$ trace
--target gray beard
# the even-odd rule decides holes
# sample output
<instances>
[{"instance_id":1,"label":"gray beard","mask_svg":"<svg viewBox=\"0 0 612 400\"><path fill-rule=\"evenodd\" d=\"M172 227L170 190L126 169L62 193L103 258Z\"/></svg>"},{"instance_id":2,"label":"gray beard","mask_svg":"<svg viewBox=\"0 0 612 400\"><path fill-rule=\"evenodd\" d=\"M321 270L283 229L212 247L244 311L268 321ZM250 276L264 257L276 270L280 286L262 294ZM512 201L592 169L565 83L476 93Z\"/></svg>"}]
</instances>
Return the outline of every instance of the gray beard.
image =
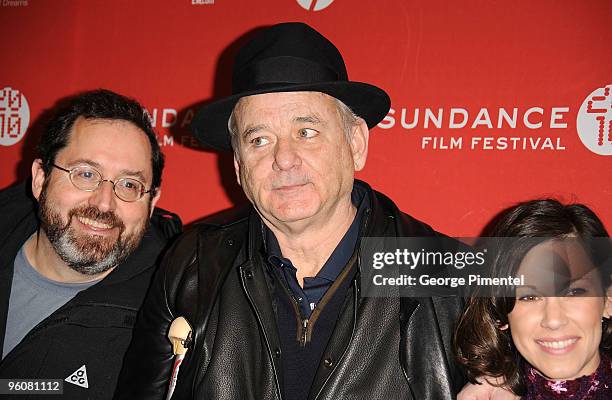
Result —
<instances>
[{"instance_id":1,"label":"gray beard","mask_svg":"<svg viewBox=\"0 0 612 400\"><path fill-rule=\"evenodd\" d=\"M131 251L120 238L106 255L98 256L84 251L77 243L70 230L68 229L52 240L46 232L53 247L58 255L69 267L75 271L85 275L96 275L105 272L123 262L127 257Z\"/></svg>"},{"instance_id":2,"label":"gray beard","mask_svg":"<svg viewBox=\"0 0 612 400\"><path fill-rule=\"evenodd\" d=\"M124 237L123 233L125 229L123 222L112 212L101 212L94 207L83 207L71 210L68 214L68 219L65 223L59 214L50 208L47 201L45 186L39 199L39 215L41 227L58 256L71 269L84 275L97 275L107 271L122 263L138 246L144 234L147 224L145 222L138 231L131 235ZM109 243L101 237L92 236L88 237L79 236L71 226L72 218L80 215L111 224L119 229L119 235L115 243Z\"/></svg>"}]
</instances>

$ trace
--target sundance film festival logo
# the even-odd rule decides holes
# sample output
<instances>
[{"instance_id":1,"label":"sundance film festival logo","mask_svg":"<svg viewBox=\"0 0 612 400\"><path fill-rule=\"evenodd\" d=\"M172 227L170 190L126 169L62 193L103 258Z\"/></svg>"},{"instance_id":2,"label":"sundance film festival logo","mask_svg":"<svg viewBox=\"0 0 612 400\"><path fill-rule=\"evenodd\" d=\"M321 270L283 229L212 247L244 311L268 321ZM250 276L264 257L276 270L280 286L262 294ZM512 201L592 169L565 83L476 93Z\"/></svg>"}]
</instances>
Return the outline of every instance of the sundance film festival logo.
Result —
<instances>
[{"instance_id":1,"label":"sundance film festival logo","mask_svg":"<svg viewBox=\"0 0 612 400\"><path fill-rule=\"evenodd\" d=\"M580 138L582 142L588 149L597 154L602 155L612 155L612 83L593 91L583 102L578 112L576 127Z\"/></svg>"},{"instance_id":2,"label":"sundance film festival logo","mask_svg":"<svg viewBox=\"0 0 612 400\"><path fill-rule=\"evenodd\" d=\"M527 107L496 108L482 107L477 111L463 107L413 108L390 109L388 115L377 125L383 129L390 129L397 125L408 132L414 132L420 140L422 150L445 151L560 151L566 150L560 130L566 130L568 126L567 115L570 111L570 107L548 107L533 106ZM536 131L545 131L537 134Z\"/></svg>"},{"instance_id":3,"label":"sundance film festival logo","mask_svg":"<svg viewBox=\"0 0 612 400\"><path fill-rule=\"evenodd\" d=\"M9 87L5 87L0 92L0 145L9 146L16 144L23 138L28 127L30 118L30 112L27 100L22 93Z\"/></svg>"},{"instance_id":4,"label":"sundance film festival logo","mask_svg":"<svg viewBox=\"0 0 612 400\"><path fill-rule=\"evenodd\" d=\"M319 11L324 9L331 5L331 4L335 0L297 0L297 2L300 6L306 10L313 11Z\"/></svg>"}]
</instances>

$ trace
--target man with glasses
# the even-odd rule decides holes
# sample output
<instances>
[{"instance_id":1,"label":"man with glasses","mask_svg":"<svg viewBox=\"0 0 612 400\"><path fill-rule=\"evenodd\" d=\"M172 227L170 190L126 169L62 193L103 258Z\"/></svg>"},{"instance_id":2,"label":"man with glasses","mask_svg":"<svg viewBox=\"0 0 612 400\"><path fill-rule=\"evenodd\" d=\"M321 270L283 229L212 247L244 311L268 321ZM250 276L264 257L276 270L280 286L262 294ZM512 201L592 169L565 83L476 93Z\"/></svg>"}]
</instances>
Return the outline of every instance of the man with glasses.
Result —
<instances>
[{"instance_id":1,"label":"man with glasses","mask_svg":"<svg viewBox=\"0 0 612 400\"><path fill-rule=\"evenodd\" d=\"M66 398L108 399L112 395L125 351L131 338L131 329L155 268L157 257L169 238L180 231L180 221L173 215L155 208L159 196L164 159L148 116L137 102L105 89L82 94L68 100L48 123L38 148L39 158L33 162L31 185L23 183L0 192L0 302L0 339L2 346L0 369L0 393L20 395L23 388L49 394L62 392ZM42 379L54 379L44 385Z\"/></svg>"}]
</instances>

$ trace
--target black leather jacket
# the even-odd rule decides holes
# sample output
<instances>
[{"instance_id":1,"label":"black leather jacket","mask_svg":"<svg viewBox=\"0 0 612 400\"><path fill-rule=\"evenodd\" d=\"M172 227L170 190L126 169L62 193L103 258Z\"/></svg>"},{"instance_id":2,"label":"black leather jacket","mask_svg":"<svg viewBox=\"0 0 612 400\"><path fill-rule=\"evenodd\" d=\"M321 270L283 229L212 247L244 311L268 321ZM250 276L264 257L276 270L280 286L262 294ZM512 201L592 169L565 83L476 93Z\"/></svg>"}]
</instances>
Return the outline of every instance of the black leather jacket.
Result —
<instances>
[{"instance_id":1,"label":"black leather jacket","mask_svg":"<svg viewBox=\"0 0 612 400\"><path fill-rule=\"evenodd\" d=\"M194 329L190 347L181 367L173 399L282 399L282 357L273 307L262 258L262 222L252 209L227 221L202 224L182 236L168 253L142 310L120 378L116 399L164 399L173 361L172 348L166 336L171 321L178 316L185 316ZM310 390L309 399L395 399L436 400L453 399L466 380L453 361L451 342L453 325L462 308L462 302L456 297L414 298L370 298L361 296L359 279L354 280ZM366 210L362 230L366 236L440 236L433 229L398 210L391 200L357 180L355 185L361 185L369 192L371 208Z\"/></svg>"}]
</instances>

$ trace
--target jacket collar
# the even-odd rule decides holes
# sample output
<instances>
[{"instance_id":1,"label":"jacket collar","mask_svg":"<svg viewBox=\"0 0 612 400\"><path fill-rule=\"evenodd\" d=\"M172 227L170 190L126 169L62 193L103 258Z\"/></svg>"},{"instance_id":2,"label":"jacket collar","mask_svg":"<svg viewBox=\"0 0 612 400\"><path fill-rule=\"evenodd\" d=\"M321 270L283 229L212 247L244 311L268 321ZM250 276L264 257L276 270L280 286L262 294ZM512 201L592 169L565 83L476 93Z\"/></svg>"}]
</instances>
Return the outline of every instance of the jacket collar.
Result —
<instances>
[{"instance_id":1,"label":"jacket collar","mask_svg":"<svg viewBox=\"0 0 612 400\"><path fill-rule=\"evenodd\" d=\"M379 236L392 236L396 233L395 230L389 231L389 229L394 227L390 224L396 219L393 216L393 212L399 213L400 212L391 201L385 196L375 191L366 183L360 180L354 179L354 186L361 190L365 191L365 195L368 196L369 201L363 211L359 237L368 236L378 237ZM252 205L249 215L249 230L248 235L249 239L247 247L247 254L250 260L255 254L255 252L259 252L265 244L266 236L264 223L259 215Z\"/></svg>"}]
</instances>

